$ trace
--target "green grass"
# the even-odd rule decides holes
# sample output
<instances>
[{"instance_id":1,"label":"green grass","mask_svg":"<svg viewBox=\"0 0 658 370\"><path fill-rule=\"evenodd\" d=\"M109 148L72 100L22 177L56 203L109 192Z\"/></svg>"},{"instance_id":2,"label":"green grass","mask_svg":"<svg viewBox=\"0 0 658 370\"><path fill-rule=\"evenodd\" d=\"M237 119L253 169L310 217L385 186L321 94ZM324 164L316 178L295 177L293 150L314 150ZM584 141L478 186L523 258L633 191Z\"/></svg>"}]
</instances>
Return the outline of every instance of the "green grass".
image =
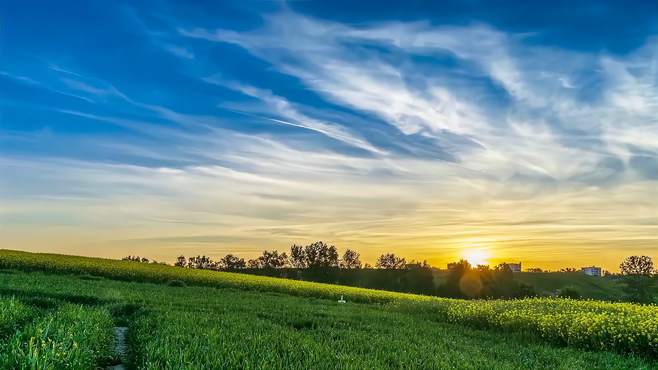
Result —
<instances>
[{"instance_id":1,"label":"green grass","mask_svg":"<svg viewBox=\"0 0 658 370\"><path fill-rule=\"evenodd\" d=\"M653 368L658 346L658 307L627 304L546 299L503 301L465 301L236 274L193 270L118 261L0 251L0 293L0 297L11 297L53 311L71 302L112 312L115 323L128 326L130 358L137 369L260 368L628 368ZM338 304L335 299L343 293L348 304ZM171 286L166 283L174 280L188 286Z\"/></svg>"},{"instance_id":2,"label":"green grass","mask_svg":"<svg viewBox=\"0 0 658 370\"><path fill-rule=\"evenodd\" d=\"M539 369L572 369L576 368L645 369L654 367L650 359L601 351L585 351L551 344L532 335L481 330L438 321L433 312L413 310L396 304L338 303L334 300L293 296L272 292L245 291L227 288L175 287L159 284L115 281L107 279L91 280L81 277L34 272L0 275L5 289L20 298L31 297L35 302L40 298L65 304L68 299L87 300L91 293L97 298L91 306L105 307L116 315L114 320L129 327L128 339L131 359L137 369L265 368L314 369L341 368L443 368L504 369L532 368Z\"/></svg>"},{"instance_id":3,"label":"green grass","mask_svg":"<svg viewBox=\"0 0 658 370\"><path fill-rule=\"evenodd\" d=\"M0 297L0 339L5 337L13 332L23 324L32 319L36 314L36 310L14 298L4 298Z\"/></svg>"},{"instance_id":4,"label":"green grass","mask_svg":"<svg viewBox=\"0 0 658 370\"><path fill-rule=\"evenodd\" d=\"M65 305L56 311L47 315L35 322L18 331L0 346L0 368L7 369L91 369L114 358L114 323L107 310L73 305Z\"/></svg>"},{"instance_id":5,"label":"green grass","mask_svg":"<svg viewBox=\"0 0 658 370\"><path fill-rule=\"evenodd\" d=\"M585 298L604 300L620 300L625 297L622 284L616 279L608 277L594 277L585 275L580 272L568 272L538 273L522 272L514 275L516 280L530 285L540 294L545 295L553 294L558 290L569 287L575 289Z\"/></svg>"},{"instance_id":6,"label":"green grass","mask_svg":"<svg viewBox=\"0 0 658 370\"><path fill-rule=\"evenodd\" d=\"M611 301L621 301L625 299L626 295L623 290L623 285L618 278L612 277L594 277L585 275L580 272L558 272L542 273L520 272L514 274L514 278L517 282L527 284L533 287L533 288L539 296L553 296L562 289L567 288L572 288L579 292L582 298ZM435 280L435 284L439 285L445 282L448 274L448 270L439 270L434 273Z\"/></svg>"},{"instance_id":7,"label":"green grass","mask_svg":"<svg viewBox=\"0 0 658 370\"><path fill-rule=\"evenodd\" d=\"M181 281L189 285L223 288L234 288L245 290L272 291L301 296L337 299L343 294L349 295L353 301L366 302L389 302L405 297L412 299L426 299L421 296L409 294L334 285L226 272L177 268L170 266L117 260L50 254L31 253L7 250L0 250L0 269L15 269L23 271L47 271L53 273L82 275L88 277L92 275L119 280L160 283L168 283L176 280Z\"/></svg>"},{"instance_id":8,"label":"green grass","mask_svg":"<svg viewBox=\"0 0 658 370\"><path fill-rule=\"evenodd\" d=\"M355 305L342 306L332 302L317 301L309 302L303 299L248 295L237 293L225 294L226 303L207 309L193 310L189 308L158 310L138 318L132 327L131 342L135 352L135 363L142 369L260 368L295 369L325 369L344 368L367 369L402 368L496 368L507 369L520 368L630 368L647 366L644 362L636 358L626 358L608 353L582 352L566 348L556 348L536 340L525 340L521 337L463 328L389 310ZM264 305L258 303L263 299L277 303Z\"/></svg>"}]
</instances>

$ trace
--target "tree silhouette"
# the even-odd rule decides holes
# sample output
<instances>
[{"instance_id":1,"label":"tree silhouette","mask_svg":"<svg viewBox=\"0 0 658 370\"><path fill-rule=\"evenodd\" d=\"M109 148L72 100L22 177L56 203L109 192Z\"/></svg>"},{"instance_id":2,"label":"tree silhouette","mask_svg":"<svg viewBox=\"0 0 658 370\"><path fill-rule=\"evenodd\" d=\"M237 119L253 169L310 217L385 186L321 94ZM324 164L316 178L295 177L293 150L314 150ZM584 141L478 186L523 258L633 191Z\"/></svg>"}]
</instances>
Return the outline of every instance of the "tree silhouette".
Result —
<instances>
[{"instance_id":1,"label":"tree silhouette","mask_svg":"<svg viewBox=\"0 0 658 370\"><path fill-rule=\"evenodd\" d=\"M643 275L647 276L652 274L654 271L653 262L651 257L645 256L628 256L620 265L620 269L623 275Z\"/></svg>"},{"instance_id":2,"label":"tree silhouette","mask_svg":"<svg viewBox=\"0 0 658 370\"><path fill-rule=\"evenodd\" d=\"M188 259L187 266L188 268L197 269L216 269L217 267L216 263L210 259L210 258L204 255L203 256L191 257Z\"/></svg>"},{"instance_id":3,"label":"tree silhouette","mask_svg":"<svg viewBox=\"0 0 658 370\"><path fill-rule=\"evenodd\" d=\"M181 255L179 256L178 256L176 261L174 264L174 266L181 267L185 267L187 264L187 260L185 256Z\"/></svg>"},{"instance_id":4,"label":"tree silhouette","mask_svg":"<svg viewBox=\"0 0 658 370\"><path fill-rule=\"evenodd\" d=\"M387 253L381 255L378 259L375 266L380 269L402 269L406 268L406 259L398 257L392 253Z\"/></svg>"},{"instance_id":5,"label":"tree silhouette","mask_svg":"<svg viewBox=\"0 0 658 370\"><path fill-rule=\"evenodd\" d=\"M620 270L624 276L623 281L627 295L633 301L643 303L649 303L653 301L653 290L655 282L651 275L654 272L652 259L647 256L629 256L620 265Z\"/></svg>"},{"instance_id":6,"label":"tree silhouette","mask_svg":"<svg viewBox=\"0 0 658 370\"><path fill-rule=\"evenodd\" d=\"M129 261L145 263L149 263L149 259L147 258L143 258L138 256L134 256L128 255L130 256L123 257L122 260Z\"/></svg>"},{"instance_id":7,"label":"tree silhouette","mask_svg":"<svg viewBox=\"0 0 658 370\"><path fill-rule=\"evenodd\" d=\"M290 257L290 264L295 268L302 269L307 267L305 250L303 246L295 244L291 246Z\"/></svg>"},{"instance_id":8,"label":"tree silhouette","mask_svg":"<svg viewBox=\"0 0 658 370\"><path fill-rule=\"evenodd\" d=\"M245 260L236 256L232 254L228 254L218 262L220 267L227 270L233 270L245 268L246 266Z\"/></svg>"},{"instance_id":9,"label":"tree silhouette","mask_svg":"<svg viewBox=\"0 0 658 370\"><path fill-rule=\"evenodd\" d=\"M284 253L280 253L276 250L269 251L265 250L257 259L253 260L249 260L249 267L252 268L273 269L285 267L288 263L288 258L285 252Z\"/></svg>"},{"instance_id":10,"label":"tree silhouette","mask_svg":"<svg viewBox=\"0 0 658 370\"><path fill-rule=\"evenodd\" d=\"M338 267L338 254L335 246L330 246L320 240L304 247L304 251L306 263L306 267L313 268L334 267Z\"/></svg>"},{"instance_id":11,"label":"tree silhouette","mask_svg":"<svg viewBox=\"0 0 658 370\"><path fill-rule=\"evenodd\" d=\"M344 254L340 266L341 268L350 269L360 269L361 267L360 254L352 249L347 249Z\"/></svg>"}]
</instances>

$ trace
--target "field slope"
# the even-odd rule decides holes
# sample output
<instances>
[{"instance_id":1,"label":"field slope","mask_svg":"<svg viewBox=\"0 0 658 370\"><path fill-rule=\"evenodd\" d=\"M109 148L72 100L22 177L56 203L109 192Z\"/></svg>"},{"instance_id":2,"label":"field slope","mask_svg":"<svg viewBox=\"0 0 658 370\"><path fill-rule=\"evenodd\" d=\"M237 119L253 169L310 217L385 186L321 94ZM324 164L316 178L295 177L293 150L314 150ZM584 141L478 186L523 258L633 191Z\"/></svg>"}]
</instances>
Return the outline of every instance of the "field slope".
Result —
<instances>
[{"instance_id":1,"label":"field slope","mask_svg":"<svg viewBox=\"0 0 658 370\"><path fill-rule=\"evenodd\" d=\"M522 272L514 275L516 280L530 285L539 293L544 295L553 294L558 291L565 288L571 288L586 298L606 300L619 300L625 296L622 283L617 279L609 277L599 277L587 276L580 272L560 272L542 273Z\"/></svg>"},{"instance_id":2,"label":"field slope","mask_svg":"<svg viewBox=\"0 0 658 370\"><path fill-rule=\"evenodd\" d=\"M108 350L108 334L114 332L107 318L111 317L114 326L128 326L126 365L141 369L274 368L611 368L654 368L658 345L658 309L654 306L639 306L628 304L538 299L510 301L463 301L255 276L194 270L121 261L0 250L0 317L20 317L20 324L4 325L4 338L13 338L0 348L0 357L14 364L25 363L24 344L37 339L44 322L54 324L62 333L80 323L89 323L89 329L75 332L92 333L93 340L80 335L61 346L83 347L78 357L70 359L84 368L92 368L117 359L119 355ZM348 302L340 305L336 300L342 294ZM81 315L79 320L67 321L71 315Z\"/></svg>"}]
</instances>

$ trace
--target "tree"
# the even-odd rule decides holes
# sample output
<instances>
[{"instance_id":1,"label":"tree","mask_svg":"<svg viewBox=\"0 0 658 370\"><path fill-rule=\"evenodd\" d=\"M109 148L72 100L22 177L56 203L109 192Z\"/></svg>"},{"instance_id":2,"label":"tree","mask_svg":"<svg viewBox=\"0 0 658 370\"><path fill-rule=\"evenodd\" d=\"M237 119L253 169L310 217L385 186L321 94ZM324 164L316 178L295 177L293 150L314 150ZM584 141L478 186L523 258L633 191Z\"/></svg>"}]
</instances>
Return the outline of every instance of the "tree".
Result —
<instances>
[{"instance_id":1,"label":"tree","mask_svg":"<svg viewBox=\"0 0 658 370\"><path fill-rule=\"evenodd\" d=\"M630 300L641 303L651 303L653 300L653 295L654 279L650 276L654 272L652 259L647 256L629 256L620 265L620 270L624 276L622 280L625 286L625 290Z\"/></svg>"},{"instance_id":2,"label":"tree","mask_svg":"<svg viewBox=\"0 0 658 370\"><path fill-rule=\"evenodd\" d=\"M398 257L392 253L388 253L386 254L382 254L378 259L375 266L380 269L402 269L406 268L406 259Z\"/></svg>"},{"instance_id":3,"label":"tree","mask_svg":"<svg viewBox=\"0 0 658 370\"><path fill-rule=\"evenodd\" d=\"M441 289L446 296L453 297L457 297L464 298L469 297L473 298L478 295L479 295L482 289L482 282L480 278L480 274L476 271L473 271L471 264L466 259L462 259L457 262L448 263L448 273L445 281Z\"/></svg>"},{"instance_id":4,"label":"tree","mask_svg":"<svg viewBox=\"0 0 658 370\"><path fill-rule=\"evenodd\" d=\"M295 268L302 269L307 267L305 250L303 246L295 244L291 246L290 257L290 264Z\"/></svg>"},{"instance_id":5,"label":"tree","mask_svg":"<svg viewBox=\"0 0 658 370\"><path fill-rule=\"evenodd\" d=\"M306 246L305 245L304 251L306 263L306 267L315 268L338 267L338 254L335 246L330 246L321 241L319 241Z\"/></svg>"},{"instance_id":6,"label":"tree","mask_svg":"<svg viewBox=\"0 0 658 370\"><path fill-rule=\"evenodd\" d=\"M241 269L247 267L244 259L231 254L227 254L226 256L221 259L218 263L222 269L231 270Z\"/></svg>"},{"instance_id":7,"label":"tree","mask_svg":"<svg viewBox=\"0 0 658 370\"><path fill-rule=\"evenodd\" d=\"M203 256L191 257L188 259L187 268L198 269L215 269L217 268L217 264L208 257L207 258L204 254Z\"/></svg>"},{"instance_id":8,"label":"tree","mask_svg":"<svg viewBox=\"0 0 658 370\"><path fill-rule=\"evenodd\" d=\"M249 268L262 268L267 269L280 268L285 267L288 263L288 258L285 252L284 253L280 253L276 250L269 251L265 250L262 255L255 260L249 260Z\"/></svg>"},{"instance_id":9,"label":"tree","mask_svg":"<svg viewBox=\"0 0 658 370\"><path fill-rule=\"evenodd\" d=\"M653 262L651 257L645 256L628 256L620 265L620 269L623 275L642 275L646 276L651 275L654 271Z\"/></svg>"},{"instance_id":10,"label":"tree","mask_svg":"<svg viewBox=\"0 0 658 370\"><path fill-rule=\"evenodd\" d=\"M483 266L479 265L474 269L467 260L462 260L448 264L449 270L444 283L440 286L439 291L445 295L450 297L467 298L519 298L537 295L532 286L514 281L514 274L508 264L503 263L496 266L492 269L487 266Z\"/></svg>"},{"instance_id":11,"label":"tree","mask_svg":"<svg viewBox=\"0 0 658 370\"><path fill-rule=\"evenodd\" d=\"M360 254L353 250L347 249L344 254L341 262L340 267L346 269L360 269L362 265L360 259Z\"/></svg>"},{"instance_id":12,"label":"tree","mask_svg":"<svg viewBox=\"0 0 658 370\"><path fill-rule=\"evenodd\" d=\"M472 269L471 265L466 259L461 259L457 262L449 263L448 266L449 273L448 276L448 280L452 280L458 282L461 278L461 277Z\"/></svg>"},{"instance_id":13,"label":"tree","mask_svg":"<svg viewBox=\"0 0 658 370\"><path fill-rule=\"evenodd\" d=\"M487 272L491 271L491 269L489 265L481 265L481 264L476 266L476 270L479 272Z\"/></svg>"},{"instance_id":14,"label":"tree","mask_svg":"<svg viewBox=\"0 0 658 370\"><path fill-rule=\"evenodd\" d=\"M129 261L145 263L149 263L149 259L140 257L138 256L134 256L128 255L130 256L123 257L122 260Z\"/></svg>"},{"instance_id":15,"label":"tree","mask_svg":"<svg viewBox=\"0 0 658 370\"><path fill-rule=\"evenodd\" d=\"M174 266L179 267L184 267L187 265L187 261L185 256L181 255L179 256L178 256Z\"/></svg>"}]
</instances>

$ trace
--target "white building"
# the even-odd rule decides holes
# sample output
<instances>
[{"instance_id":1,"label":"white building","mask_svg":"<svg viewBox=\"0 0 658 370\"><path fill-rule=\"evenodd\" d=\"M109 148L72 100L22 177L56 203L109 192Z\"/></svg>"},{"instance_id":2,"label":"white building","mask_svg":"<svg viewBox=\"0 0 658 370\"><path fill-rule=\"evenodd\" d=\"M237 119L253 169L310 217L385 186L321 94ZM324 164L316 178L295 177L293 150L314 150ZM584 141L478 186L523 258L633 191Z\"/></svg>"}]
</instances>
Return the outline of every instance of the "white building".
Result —
<instances>
[{"instance_id":1,"label":"white building","mask_svg":"<svg viewBox=\"0 0 658 370\"><path fill-rule=\"evenodd\" d=\"M506 266L513 272L521 272L522 265L521 262L517 263L507 263L505 262L500 264L501 268L502 266Z\"/></svg>"},{"instance_id":2,"label":"white building","mask_svg":"<svg viewBox=\"0 0 658 370\"><path fill-rule=\"evenodd\" d=\"M589 267L582 267L581 270L585 275L592 276L601 277L602 275L602 271L601 267L591 266Z\"/></svg>"}]
</instances>

